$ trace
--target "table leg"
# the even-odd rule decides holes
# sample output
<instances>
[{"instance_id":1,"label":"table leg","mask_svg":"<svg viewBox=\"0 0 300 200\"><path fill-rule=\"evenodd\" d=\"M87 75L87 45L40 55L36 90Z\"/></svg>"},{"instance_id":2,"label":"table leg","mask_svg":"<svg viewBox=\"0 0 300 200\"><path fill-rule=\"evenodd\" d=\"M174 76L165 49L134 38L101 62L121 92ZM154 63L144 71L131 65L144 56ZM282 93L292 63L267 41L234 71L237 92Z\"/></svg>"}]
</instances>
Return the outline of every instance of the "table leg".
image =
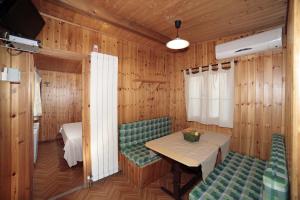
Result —
<instances>
[{"instance_id":1,"label":"table leg","mask_svg":"<svg viewBox=\"0 0 300 200\"><path fill-rule=\"evenodd\" d=\"M216 160L215 167L219 164L222 163L222 157L221 148L219 148Z\"/></svg>"},{"instance_id":2,"label":"table leg","mask_svg":"<svg viewBox=\"0 0 300 200\"><path fill-rule=\"evenodd\" d=\"M173 162L172 165L173 181L173 192L170 191L164 187L161 187L162 190L171 196L176 200L181 200L181 173L180 164L177 162Z\"/></svg>"},{"instance_id":3,"label":"table leg","mask_svg":"<svg viewBox=\"0 0 300 200\"><path fill-rule=\"evenodd\" d=\"M174 164L173 179L173 189L174 197L176 200L180 200L181 198L180 199L181 193L181 172L180 168L179 163L175 162Z\"/></svg>"},{"instance_id":4,"label":"table leg","mask_svg":"<svg viewBox=\"0 0 300 200\"><path fill-rule=\"evenodd\" d=\"M181 200L181 196L184 194L193 186L200 180L201 180L202 176L201 169L199 172L199 168L195 170L188 170L191 172L196 175L194 175L181 189L181 174L183 169L181 169L181 164L177 162L173 162L172 164L173 182L173 192L170 191L164 187L161 187L162 190L171 196L176 200Z\"/></svg>"}]
</instances>

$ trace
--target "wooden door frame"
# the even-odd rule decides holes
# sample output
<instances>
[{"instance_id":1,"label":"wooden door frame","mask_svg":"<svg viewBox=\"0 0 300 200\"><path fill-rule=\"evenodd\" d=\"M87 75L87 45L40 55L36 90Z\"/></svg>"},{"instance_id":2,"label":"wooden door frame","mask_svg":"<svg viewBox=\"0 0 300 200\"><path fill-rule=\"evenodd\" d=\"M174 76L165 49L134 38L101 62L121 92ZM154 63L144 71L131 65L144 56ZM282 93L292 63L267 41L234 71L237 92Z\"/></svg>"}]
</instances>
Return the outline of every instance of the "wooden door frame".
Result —
<instances>
[{"instance_id":1,"label":"wooden door frame","mask_svg":"<svg viewBox=\"0 0 300 200\"><path fill-rule=\"evenodd\" d=\"M83 187L87 187L89 183L88 176L91 176L91 170L90 149L90 114L89 116L90 108L89 94L90 82L89 84L90 76L90 56L85 54L81 54L73 52L53 49L41 49L40 54L64 59L75 60L81 61L82 67L82 123L82 143L83 165ZM31 176L33 177L33 173Z\"/></svg>"},{"instance_id":2,"label":"wooden door frame","mask_svg":"<svg viewBox=\"0 0 300 200\"><path fill-rule=\"evenodd\" d=\"M84 187L88 186L91 179L91 163L90 142L90 56L86 56L86 57L82 59L82 126L83 130L82 135L82 140L83 160L83 175Z\"/></svg>"}]
</instances>

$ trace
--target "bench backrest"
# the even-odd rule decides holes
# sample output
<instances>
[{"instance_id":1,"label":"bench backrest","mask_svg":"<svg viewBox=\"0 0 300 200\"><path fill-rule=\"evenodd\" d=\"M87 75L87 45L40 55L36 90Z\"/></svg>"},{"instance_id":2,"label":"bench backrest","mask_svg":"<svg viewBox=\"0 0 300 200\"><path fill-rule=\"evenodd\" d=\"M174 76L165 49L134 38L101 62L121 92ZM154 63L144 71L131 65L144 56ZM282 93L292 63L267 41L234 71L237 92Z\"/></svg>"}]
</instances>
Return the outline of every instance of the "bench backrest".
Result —
<instances>
[{"instance_id":1,"label":"bench backrest","mask_svg":"<svg viewBox=\"0 0 300 200\"><path fill-rule=\"evenodd\" d=\"M169 117L161 117L163 118L158 118L154 119L139 121L120 125L119 138L120 136L120 146L121 150L125 149L133 145L144 143L151 140L167 135L171 133L171 121Z\"/></svg>"},{"instance_id":2,"label":"bench backrest","mask_svg":"<svg viewBox=\"0 0 300 200\"><path fill-rule=\"evenodd\" d=\"M270 157L267 163L267 166L264 172L263 179L264 188L263 191L263 199L280 200L278 199L283 200L288 199L288 175L287 171L286 158L284 140L283 136L279 134L273 134L272 139L272 145L270 155Z\"/></svg>"}]
</instances>

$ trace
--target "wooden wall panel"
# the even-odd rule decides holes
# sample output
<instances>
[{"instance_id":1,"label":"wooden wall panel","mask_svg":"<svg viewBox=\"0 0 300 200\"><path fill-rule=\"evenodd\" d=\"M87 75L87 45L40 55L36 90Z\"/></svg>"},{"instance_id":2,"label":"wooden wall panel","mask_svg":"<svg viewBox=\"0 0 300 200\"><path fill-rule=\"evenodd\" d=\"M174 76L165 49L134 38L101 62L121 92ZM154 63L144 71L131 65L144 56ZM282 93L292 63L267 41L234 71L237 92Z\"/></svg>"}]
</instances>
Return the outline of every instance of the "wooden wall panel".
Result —
<instances>
[{"instance_id":1,"label":"wooden wall panel","mask_svg":"<svg viewBox=\"0 0 300 200\"><path fill-rule=\"evenodd\" d=\"M9 90L4 90L9 92L10 104L9 109L10 117L9 122L11 128L9 134L8 132L10 138L0 138L7 142L6 145L1 145L0 147L1 155L5 156L4 158L8 164L2 172L9 172L8 183L7 188L10 188L10 194L6 195L8 193L0 193L0 198L5 200L5 196L10 196L10 199L31 199L32 176L31 178L33 166L33 132L32 125L33 121L32 112L32 92L31 87L33 83L33 58L31 54L27 53L23 53L16 56L12 56L8 54L7 49L0 47L0 66L8 66L19 69L21 73L21 82L18 84L9 84ZM1 111L9 108L3 108L1 103ZM6 152L7 154L2 154L2 152ZM1 160L4 160L1 156Z\"/></svg>"},{"instance_id":2,"label":"wooden wall panel","mask_svg":"<svg viewBox=\"0 0 300 200\"><path fill-rule=\"evenodd\" d=\"M10 83L4 82L0 82L0 125L1 123L0 130L0 191L0 195L2 199L10 199L11 197L11 159L12 158L7 155L11 155L11 139L10 132L11 134L10 113L11 102L10 93Z\"/></svg>"},{"instance_id":3,"label":"wooden wall panel","mask_svg":"<svg viewBox=\"0 0 300 200\"><path fill-rule=\"evenodd\" d=\"M235 88L234 129L220 127L212 125L206 125L198 123L186 121L186 116L184 94L184 88L183 73L180 69L216 63L215 56L214 47L217 43L229 40L231 38L224 38L224 39L195 44L190 47L188 51L176 54L175 59L175 64L170 71L170 115L173 120L173 126L174 130L179 130L190 126L212 131L216 131L225 133L232 134L232 138L231 149L244 154L258 157L263 159L267 159L269 152L271 140L271 134L277 132L283 134L284 128L284 121L282 117L284 114L284 91L285 83L284 78L285 64L284 60L285 50L276 50L254 55L244 56L237 59L239 61L235 68ZM237 38L241 36L234 36L233 38Z\"/></svg>"},{"instance_id":4,"label":"wooden wall panel","mask_svg":"<svg viewBox=\"0 0 300 200\"><path fill-rule=\"evenodd\" d=\"M41 70L55 71L62 72L77 73L81 74L82 72L82 65L81 60L73 60L60 58L58 57L48 56L41 54L35 54L34 57L34 62L36 67Z\"/></svg>"},{"instance_id":5,"label":"wooden wall panel","mask_svg":"<svg viewBox=\"0 0 300 200\"><path fill-rule=\"evenodd\" d=\"M43 114L41 118L41 126L39 138L39 141L47 141L56 139L60 128L62 124L67 123L76 122L80 122L82 117L82 113L81 109L82 103L82 89L81 74L75 73L59 72L43 70L38 70L41 76L42 80L41 99L42 97L42 110Z\"/></svg>"},{"instance_id":6,"label":"wooden wall panel","mask_svg":"<svg viewBox=\"0 0 300 200\"><path fill-rule=\"evenodd\" d=\"M146 46L139 43L125 40L108 36L99 32L83 27L79 28L75 25L56 18L51 18L45 17L47 23L42 32L40 33L39 38L42 42L44 48L49 50L63 52L72 52L83 55L88 55L95 43L99 48L99 52L118 56L119 60L119 123L122 123L168 115L169 111L168 72L168 62L172 62L173 56L171 53L167 53L163 50ZM166 81L166 84L162 84L157 88L152 83L142 84L140 88L134 79L144 79ZM157 103L164 99L166 103ZM74 48L70 43L76 43ZM83 33L73 34L75 32L81 32Z\"/></svg>"},{"instance_id":7,"label":"wooden wall panel","mask_svg":"<svg viewBox=\"0 0 300 200\"><path fill-rule=\"evenodd\" d=\"M299 176L300 172L300 118L300 81L299 83L300 77L300 0L290 0L289 3L287 38L287 57L286 80L286 104L285 123L286 141L288 161L289 172L290 182L290 188L291 194L290 199L295 200L300 198L300 180Z\"/></svg>"}]
</instances>

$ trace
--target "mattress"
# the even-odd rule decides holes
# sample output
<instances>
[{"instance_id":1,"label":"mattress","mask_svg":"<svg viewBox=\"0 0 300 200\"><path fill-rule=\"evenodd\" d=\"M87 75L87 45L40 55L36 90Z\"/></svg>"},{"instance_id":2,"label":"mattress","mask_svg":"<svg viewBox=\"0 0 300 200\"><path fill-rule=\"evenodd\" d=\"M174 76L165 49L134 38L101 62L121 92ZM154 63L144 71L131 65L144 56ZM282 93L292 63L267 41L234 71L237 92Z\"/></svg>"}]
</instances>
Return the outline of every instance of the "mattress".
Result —
<instances>
[{"instance_id":1,"label":"mattress","mask_svg":"<svg viewBox=\"0 0 300 200\"><path fill-rule=\"evenodd\" d=\"M77 123L73 123L63 124L60 130L60 132L62 135L64 143L64 158L67 162L70 168L71 167L75 165L76 165L78 161L82 162L82 122L75 122Z\"/></svg>"}]
</instances>

